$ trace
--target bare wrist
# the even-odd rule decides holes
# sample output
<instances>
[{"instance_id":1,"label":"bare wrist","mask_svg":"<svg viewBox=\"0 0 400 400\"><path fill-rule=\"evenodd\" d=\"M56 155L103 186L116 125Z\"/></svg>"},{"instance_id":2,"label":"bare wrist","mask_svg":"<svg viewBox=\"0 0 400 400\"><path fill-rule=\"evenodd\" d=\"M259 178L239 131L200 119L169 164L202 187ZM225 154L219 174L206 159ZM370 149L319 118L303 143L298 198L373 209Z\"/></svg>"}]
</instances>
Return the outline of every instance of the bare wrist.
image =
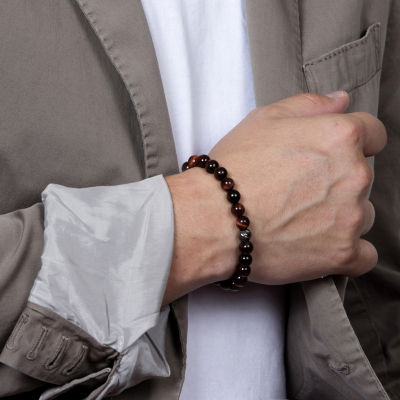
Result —
<instances>
[{"instance_id":1,"label":"bare wrist","mask_svg":"<svg viewBox=\"0 0 400 400\"><path fill-rule=\"evenodd\" d=\"M164 298L164 304L200 287L217 281L229 278L234 270L236 259L237 237L237 230L230 214L230 208L223 193L219 188L216 181L199 169L192 169L184 173L165 177L170 190L174 208L175 231L174 236L174 252L170 274Z\"/></svg>"}]
</instances>

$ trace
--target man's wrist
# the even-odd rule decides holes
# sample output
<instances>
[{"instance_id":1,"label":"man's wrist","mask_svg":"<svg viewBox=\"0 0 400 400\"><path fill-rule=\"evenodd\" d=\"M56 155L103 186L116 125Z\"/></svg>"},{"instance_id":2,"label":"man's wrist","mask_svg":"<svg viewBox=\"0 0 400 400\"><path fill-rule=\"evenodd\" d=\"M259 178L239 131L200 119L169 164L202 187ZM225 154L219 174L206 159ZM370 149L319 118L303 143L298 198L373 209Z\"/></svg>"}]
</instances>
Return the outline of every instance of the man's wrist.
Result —
<instances>
[{"instance_id":1,"label":"man's wrist","mask_svg":"<svg viewBox=\"0 0 400 400\"><path fill-rule=\"evenodd\" d=\"M165 177L170 190L174 208L175 233L174 238L174 254L169 278L164 298L164 304L200 287L217 281L229 278L233 273L237 256L237 229L232 218L229 205L224 194L220 189L217 182L202 170L195 168L184 173Z\"/></svg>"}]
</instances>

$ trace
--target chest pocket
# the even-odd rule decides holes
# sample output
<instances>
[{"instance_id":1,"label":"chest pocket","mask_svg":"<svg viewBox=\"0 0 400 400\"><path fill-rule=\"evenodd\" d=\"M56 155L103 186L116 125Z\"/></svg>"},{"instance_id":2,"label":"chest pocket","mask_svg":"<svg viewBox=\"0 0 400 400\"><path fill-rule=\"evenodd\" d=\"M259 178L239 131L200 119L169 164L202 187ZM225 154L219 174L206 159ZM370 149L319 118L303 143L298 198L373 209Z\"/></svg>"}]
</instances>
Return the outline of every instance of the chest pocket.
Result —
<instances>
[{"instance_id":1,"label":"chest pocket","mask_svg":"<svg viewBox=\"0 0 400 400\"><path fill-rule=\"evenodd\" d=\"M381 27L380 23L373 23L367 30L364 36L354 41L347 43L316 58L305 62L303 69L307 85L310 92L324 94L338 90L346 90L350 96L350 104L347 112L361 111L368 112L376 116L377 114L379 95L379 86L381 66L381 44L380 35Z\"/></svg>"}]
</instances>

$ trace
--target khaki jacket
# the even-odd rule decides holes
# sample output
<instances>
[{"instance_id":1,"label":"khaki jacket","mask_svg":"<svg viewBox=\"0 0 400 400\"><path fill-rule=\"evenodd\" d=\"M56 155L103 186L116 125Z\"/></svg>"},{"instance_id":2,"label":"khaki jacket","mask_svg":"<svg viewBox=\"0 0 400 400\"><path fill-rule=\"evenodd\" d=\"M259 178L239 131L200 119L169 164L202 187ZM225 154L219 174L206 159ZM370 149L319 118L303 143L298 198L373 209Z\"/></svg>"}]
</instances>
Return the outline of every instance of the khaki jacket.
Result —
<instances>
[{"instance_id":1,"label":"khaki jacket","mask_svg":"<svg viewBox=\"0 0 400 400\"><path fill-rule=\"evenodd\" d=\"M43 246L43 210L39 195L50 182L76 187L119 184L136 181L159 174L169 175L178 172L169 119L156 58L140 0L1 0L0 5L0 213L0 376L0 398L21 393L19 399L36 398L50 385L65 385L57 398L95 398L96 389L108 379L118 359L116 354L67 321L44 310L34 310L25 303L41 265L40 258ZM287 320L286 356L288 396L293 399L400 399L400 274L398 270L400 213L396 208L400 195L399 170L400 126L400 2L394 0L246 0L247 20L257 105L262 106L297 93L308 91L322 94L341 89L349 91L351 99L349 111L365 111L380 116L390 135L387 148L375 161L376 178L372 196L377 212L376 224L370 236L380 254L379 266L366 276L348 281L343 277L331 277L321 280L290 285L288 289L289 305ZM167 353L172 375L168 378L149 379L119 395L117 399L178 399L184 375L185 342L187 318L186 301L184 297L173 304L168 326ZM68 352L58 367L49 372L43 365L44 357L55 350L58 336L68 335L87 346L90 355L73 375L62 373L73 360ZM51 325L53 334L43 350L43 357L29 357L36 336L29 334L44 325ZM30 329L22 335L24 325L29 323Z\"/></svg>"}]
</instances>

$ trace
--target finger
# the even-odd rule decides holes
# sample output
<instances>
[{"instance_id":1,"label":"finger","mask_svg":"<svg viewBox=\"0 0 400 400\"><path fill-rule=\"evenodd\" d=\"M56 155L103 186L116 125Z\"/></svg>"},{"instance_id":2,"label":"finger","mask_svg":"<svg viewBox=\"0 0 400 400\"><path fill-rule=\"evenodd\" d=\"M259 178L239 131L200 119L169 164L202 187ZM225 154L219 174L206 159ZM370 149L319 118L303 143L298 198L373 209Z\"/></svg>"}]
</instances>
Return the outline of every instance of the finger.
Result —
<instances>
[{"instance_id":1,"label":"finger","mask_svg":"<svg viewBox=\"0 0 400 400\"><path fill-rule=\"evenodd\" d=\"M379 119L375 117L371 114L362 112L355 112L357 113L346 114L347 117L355 119L360 126L362 151L365 156L372 156L378 154L386 146L387 140L387 134L386 129L384 125Z\"/></svg>"},{"instance_id":2,"label":"finger","mask_svg":"<svg viewBox=\"0 0 400 400\"><path fill-rule=\"evenodd\" d=\"M330 113L341 113L345 111L349 103L349 95L344 91L338 91L325 96L311 93L305 93L287 98L272 104L267 107L269 112L272 116L284 118L287 117L304 117Z\"/></svg>"},{"instance_id":3,"label":"finger","mask_svg":"<svg viewBox=\"0 0 400 400\"><path fill-rule=\"evenodd\" d=\"M350 266L349 271L346 275L353 277L359 276L366 273L375 267L378 261L378 254L376 248L369 242L363 239L360 239L359 244L358 253L359 255L352 265Z\"/></svg>"},{"instance_id":4,"label":"finger","mask_svg":"<svg viewBox=\"0 0 400 400\"><path fill-rule=\"evenodd\" d=\"M360 234L361 236L366 234L366 233L370 231L374 223L375 217L375 210L373 205L370 200L365 200L363 207L364 209L364 221L362 227L361 225L361 230Z\"/></svg>"}]
</instances>

